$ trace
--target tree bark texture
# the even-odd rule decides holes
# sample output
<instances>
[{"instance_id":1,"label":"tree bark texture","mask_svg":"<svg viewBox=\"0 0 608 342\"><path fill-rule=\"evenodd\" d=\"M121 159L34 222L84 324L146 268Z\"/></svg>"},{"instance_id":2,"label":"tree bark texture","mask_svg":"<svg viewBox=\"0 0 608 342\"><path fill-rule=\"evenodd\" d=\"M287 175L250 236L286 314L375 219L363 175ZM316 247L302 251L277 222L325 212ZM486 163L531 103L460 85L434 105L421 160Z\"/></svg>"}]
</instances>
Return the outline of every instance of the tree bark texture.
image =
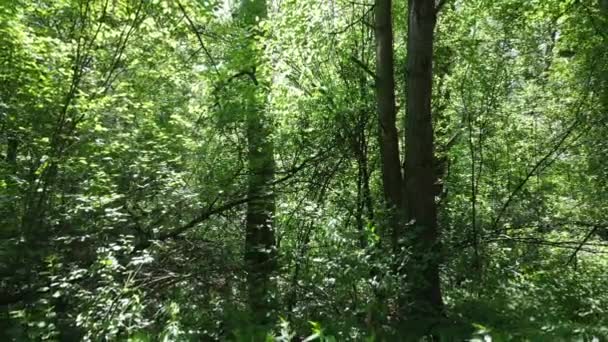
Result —
<instances>
[{"instance_id":1,"label":"tree bark texture","mask_svg":"<svg viewBox=\"0 0 608 342\"><path fill-rule=\"evenodd\" d=\"M410 317L415 320L436 320L442 315L443 307L439 274L439 231L437 221L437 208L434 187L437 180L434 164L434 146L431 107L433 72L432 68L433 54L434 29L436 21L436 12L434 0L409 0L407 55L407 96L406 143L406 195L408 227L408 240L412 253L407 269L408 283L413 301L407 310Z\"/></svg>"},{"instance_id":2,"label":"tree bark texture","mask_svg":"<svg viewBox=\"0 0 608 342\"><path fill-rule=\"evenodd\" d=\"M399 148L398 143L398 134L396 126L395 93L393 45L392 19L391 14L392 0L376 0L375 5L376 66L376 86L377 110L379 126L379 142L381 158L383 188L385 201L389 211L389 217L391 230L390 234L392 247L396 251L399 228L403 222L403 190Z\"/></svg>"},{"instance_id":3,"label":"tree bark texture","mask_svg":"<svg viewBox=\"0 0 608 342\"><path fill-rule=\"evenodd\" d=\"M252 75L251 89L244 99L244 109L246 113L246 125L248 145L248 196L251 200L247 204L245 244L245 262L247 269L248 296L250 309L254 323L259 324L269 324L274 322L270 315L272 308L272 290L274 286L272 275L276 268L276 246L273 220L275 212L275 198L273 186L275 171L274 148L271 136L272 126L270 118L265 114L266 100L266 93L257 80L256 70L261 61L260 53L256 47L256 41L261 33L257 28L258 21L267 18L266 0L242 0L240 9L242 21L245 27L249 31L247 52L250 56L251 65L245 66Z\"/></svg>"}]
</instances>

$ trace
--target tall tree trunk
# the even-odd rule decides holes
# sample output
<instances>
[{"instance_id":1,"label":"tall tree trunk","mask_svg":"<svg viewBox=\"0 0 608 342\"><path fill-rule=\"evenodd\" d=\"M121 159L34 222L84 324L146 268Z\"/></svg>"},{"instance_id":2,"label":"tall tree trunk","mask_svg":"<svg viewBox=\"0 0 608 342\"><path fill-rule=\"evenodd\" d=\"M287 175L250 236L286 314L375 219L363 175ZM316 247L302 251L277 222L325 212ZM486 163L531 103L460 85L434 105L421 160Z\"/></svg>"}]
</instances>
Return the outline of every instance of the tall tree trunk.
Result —
<instances>
[{"instance_id":1,"label":"tall tree trunk","mask_svg":"<svg viewBox=\"0 0 608 342\"><path fill-rule=\"evenodd\" d=\"M376 66L376 87L377 109L379 124L379 140L382 169L382 177L384 194L389 213L391 231L390 235L392 247L396 252L399 228L403 222L403 194L402 177L399 153L398 136L396 124L394 66L393 57L393 39L391 9L392 0L376 0L375 5Z\"/></svg>"},{"instance_id":2,"label":"tall tree trunk","mask_svg":"<svg viewBox=\"0 0 608 342\"><path fill-rule=\"evenodd\" d=\"M7 203L0 209L0 213L3 217L0 221L8 225L6 227L16 227L16 223L15 221L18 217L16 209L17 198L15 196L18 192L18 183L15 181L17 172L17 160L19 141L14 135L15 133L3 127L8 137L7 136L6 158L5 156L6 167L4 181L6 185L6 190L5 194L9 196L13 199ZM6 229L0 233L0 237L7 233L10 236L15 233L12 229Z\"/></svg>"},{"instance_id":3,"label":"tall tree trunk","mask_svg":"<svg viewBox=\"0 0 608 342\"><path fill-rule=\"evenodd\" d=\"M437 180L434 165L434 152L433 131L431 114L433 46L436 12L434 0L409 0L409 17L407 51L407 109L406 132L406 196L408 221L411 225L408 235L412 253L408 267L408 276L412 303L407 310L410 318L415 321L424 321L431 322L439 319L443 311L443 304L440 286L439 269L440 258L439 254L439 234L434 186Z\"/></svg>"},{"instance_id":4,"label":"tall tree trunk","mask_svg":"<svg viewBox=\"0 0 608 342\"><path fill-rule=\"evenodd\" d=\"M267 18L266 0L242 0L240 9L242 21L249 32L249 42L248 53L250 57L251 64L246 67L251 79L251 90L245 95L244 104L247 128L249 177L248 182L248 194L251 199L248 203L246 217L245 260L247 271L247 275L249 306L254 323L263 325L271 323L273 319L270 315L273 305L271 296L273 287L272 274L276 268L276 246L273 222L275 210L275 197L272 183L275 175L274 147L271 136L272 126L270 118L265 114L266 98L266 93L259 83L256 74L256 70L261 62L260 52L256 46L256 41L260 33L257 27L258 21Z\"/></svg>"}]
</instances>

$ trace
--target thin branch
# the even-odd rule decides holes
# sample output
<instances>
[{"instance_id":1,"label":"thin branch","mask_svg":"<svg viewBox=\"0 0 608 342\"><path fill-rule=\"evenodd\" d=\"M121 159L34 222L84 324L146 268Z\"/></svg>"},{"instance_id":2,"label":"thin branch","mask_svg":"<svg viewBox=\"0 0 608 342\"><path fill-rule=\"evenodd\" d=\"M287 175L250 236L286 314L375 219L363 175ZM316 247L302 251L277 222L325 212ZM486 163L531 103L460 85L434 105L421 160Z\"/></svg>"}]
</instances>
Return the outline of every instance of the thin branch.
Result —
<instances>
[{"instance_id":1,"label":"thin branch","mask_svg":"<svg viewBox=\"0 0 608 342\"><path fill-rule=\"evenodd\" d=\"M581 251L600 254L607 254L607 252L597 249L598 247L601 248L608 247L608 244L594 244L589 246L597 248L595 249L587 249L580 245L580 241L565 241L547 240L539 238L533 237L527 237L525 236L521 237L505 236L490 239L482 240L486 243L497 242L509 242L529 244L553 247L565 249L569 249L576 250L577 248ZM467 244L458 245L458 247L468 247L472 242L469 241Z\"/></svg>"},{"instance_id":2,"label":"thin branch","mask_svg":"<svg viewBox=\"0 0 608 342\"><path fill-rule=\"evenodd\" d=\"M217 64L207 48L200 34L196 28L196 26L189 16L188 15L186 10L181 3L182 2L177 1L178 6L182 12L184 16L188 22L191 28L192 32L196 35L197 39L199 42L201 47L211 63L214 70L218 75L220 74L218 69L217 68Z\"/></svg>"},{"instance_id":3,"label":"thin branch","mask_svg":"<svg viewBox=\"0 0 608 342\"><path fill-rule=\"evenodd\" d=\"M161 235L156 238L158 240L164 240L168 239L173 238L183 233L199 224L208 219L212 216L236 207L249 202L255 199L263 198L261 196L255 196L242 198L236 200L230 201L218 207L213 208L217 200L217 198L198 216L193 219L185 225Z\"/></svg>"},{"instance_id":4,"label":"thin branch","mask_svg":"<svg viewBox=\"0 0 608 342\"><path fill-rule=\"evenodd\" d=\"M267 197L268 195L251 196L239 198L231 201L229 201L220 206L215 206L221 196L218 195L200 214L181 227L171 230L152 239L161 241L165 240L175 238L215 215L219 214L255 200L261 199ZM321 157L328 155L327 151L325 151L305 160L299 165L293 168L284 176L270 183L270 185L276 185L284 182L292 178L300 171L312 164L312 162ZM146 240L134 248L133 253L145 249L151 245L151 240ZM148 227L147 231L151 231L152 227Z\"/></svg>"},{"instance_id":5,"label":"thin branch","mask_svg":"<svg viewBox=\"0 0 608 342\"><path fill-rule=\"evenodd\" d=\"M247 76L250 78L254 85L259 85L259 83L255 75L255 73L256 72L252 71L243 70L230 77L225 83L229 83L233 80L242 76Z\"/></svg>"},{"instance_id":6,"label":"thin branch","mask_svg":"<svg viewBox=\"0 0 608 342\"><path fill-rule=\"evenodd\" d=\"M375 73L364 63L358 59L354 56L350 56L350 59L358 66L364 71L373 79L377 82L378 80L376 73Z\"/></svg>"},{"instance_id":7,"label":"thin branch","mask_svg":"<svg viewBox=\"0 0 608 342\"><path fill-rule=\"evenodd\" d=\"M339 29L330 33L332 35L337 35L345 33L351 28L357 24L360 23L366 24L365 18L367 17L370 12L372 12L375 7L375 4L368 4L364 5L370 7L365 11L361 17L353 21L342 28Z\"/></svg>"},{"instance_id":8,"label":"thin branch","mask_svg":"<svg viewBox=\"0 0 608 342\"><path fill-rule=\"evenodd\" d=\"M597 230L599 228L598 226L594 226L585 237L581 243L577 246L572 254L569 259L567 263L568 266L575 258L577 254L581 249L587 242L590 238Z\"/></svg>"},{"instance_id":9,"label":"thin branch","mask_svg":"<svg viewBox=\"0 0 608 342\"><path fill-rule=\"evenodd\" d=\"M135 31L138 26L143 22L145 15L140 17L141 11L143 7L145 0L140 1L135 13L134 19L133 20L127 31L122 31L118 41L118 44L116 53L112 58L109 71L102 85L103 90L102 94L106 94L110 89L112 84L117 78L120 73L114 74L117 69L123 55L124 51L131 36ZM124 34L124 40L122 39Z\"/></svg>"},{"instance_id":10,"label":"thin branch","mask_svg":"<svg viewBox=\"0 0 608 342\"><path fill-rule=\"evenodd\" d=\"M556 153L579 125L581 121L577 117L571 125L563 135L555 146L536 163L532 169L528 172L526 176L517 186L513 192L509 196L505 202L502 206L493 222L491 230L496 230L504 214L514 199L518 196L520 191L524 188L528 181L544 163Z\"/></svg>"}]
</instances>

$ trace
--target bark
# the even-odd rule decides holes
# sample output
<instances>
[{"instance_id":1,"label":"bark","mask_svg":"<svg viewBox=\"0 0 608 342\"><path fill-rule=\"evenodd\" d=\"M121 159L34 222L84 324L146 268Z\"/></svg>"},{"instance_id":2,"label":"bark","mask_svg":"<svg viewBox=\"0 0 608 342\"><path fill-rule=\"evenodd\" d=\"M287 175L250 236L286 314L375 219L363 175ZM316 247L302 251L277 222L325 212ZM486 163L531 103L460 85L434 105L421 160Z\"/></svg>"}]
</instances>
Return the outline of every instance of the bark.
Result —
<instances>
[{"instance_id":1,"label":"bark","mask_svg":"<svg viewBox=\"0 0 608 342\"><path fill-rule=\"evenodd\" d=\"M268 129L264 127L263 119L253 117L257 113L253 112L249 113L252 117L248 119L247 133L248 137L249 182L248 195L257 198L247 203L246 226L245 255L248 272L249 302L250 308L259 323L266 323L266 319L272 307L270 295L273 287L271 276L276 267L276 251L273 218L275 210L275 198L272 183L274 179L274 169L273 148Z\"/></svg>"},{"instance_id":2,"label":"bark","mask_svg":"<svg viewBox=\"0 0 608 342\"><path fill-rule=\"evenodd\" d=\"M389 210L391 244L395 251L397 248L397 240L399 233L399 228L403 222L403 190L398 141L398 135L396 127L395 93L392 20L391 13L391 0L376 0L375 5L376 68L376 87L377 109L379 124L379 141L382 169L383 190L386 204Z\"/></svg>"},{"instance_id":3,"label":"bark","mask_svg":"<svg viewBox=\"0 0 608 342\"><path fill-rule=\"evenodd\" d=\"M436 321L441 317L443 310L439 273L439 231L437 221L437 208L434 187L437 180L434 165L434 148L431 112L433 46L436 11L433 0L409 0L407 56L407 109L406 132L406 187L407 219L410 224L408 236L412 254L407 268L411 298L413 302L408 308L409 317L414 320L427 321Z\"/></svg>"},{"instance_id":4,"label":"bark","mask_svg":"<svg viewBox=\"0 0 608 342\"><path fill-rule=\"evenodd\" d=\"M16 167L17 154L18 146L18 141L15 137L11 136L9 136L7 144L6 161L8 164L12 169L13 172Z\"/></svg>"},{"instance_id":5,"label":"bark","mask_svg":"<svg viewBox=\"0 0 608 342\"><path fill-rule=\"evenodd\" d=\"M251 91L245 95L244 104L246 115L249 175L248 184L248 197L254 199L248 202L246 217L245 252L245 262L247 269L248 297L250 311L255 324L268 324L274 322L270 314L273 306L271 296L274 285L272 275L276 268L276 246L273 219L275 211L275 198L273 184L275 173L274 148L271 136L271 121L264 113L266 101L265 91L261 88L257 79L256 70L261 58L255 46L255 42L260 34L256 27L258 21L267 18L266 0L243 0L240 9L243 23L249 32L250 45L247 52L251 57L251 65L247 66L251 79Z\"/></svg>"},{"instance_id":6,"label":"bark","mask_svg":"<svg viewBox=\"0 0 608 342\"><path fill-rule=\"evenodd\" d=\"M371 192L370 181L371 176L369 166L367 127L369 120L369 113L365 111L360 111L353 135L353 151L357 164L358 169L357 182L357 203L355 217L359 234L359 244L361 248L365 248L367 244L366 222L373 222L374 216L373 204ZM365 87L365 82L361 81L360 86L361 88Z\"/></svg>"},{"instance_id":7,"label":"bark","mask_svg":"<svg viewBox=\"0 0 608 342\"><path fill-rule=\"evenodd\" d=\"M6 192L5 194L13 198L18 190L18 185L16 181L17 167L17 161L19 142L17 138L13 136L14 133L7 130L8 134L5 160L6 162L6 170L4 180L6 187ZM8 202L0 209L0 213L3 217L0 221L7 224L10 227L16 227L17 213L16 199ZM14 233L13 229L6 229L0 233L0 237L7 235L11 237Z\"/></svg>"}]
</instances>

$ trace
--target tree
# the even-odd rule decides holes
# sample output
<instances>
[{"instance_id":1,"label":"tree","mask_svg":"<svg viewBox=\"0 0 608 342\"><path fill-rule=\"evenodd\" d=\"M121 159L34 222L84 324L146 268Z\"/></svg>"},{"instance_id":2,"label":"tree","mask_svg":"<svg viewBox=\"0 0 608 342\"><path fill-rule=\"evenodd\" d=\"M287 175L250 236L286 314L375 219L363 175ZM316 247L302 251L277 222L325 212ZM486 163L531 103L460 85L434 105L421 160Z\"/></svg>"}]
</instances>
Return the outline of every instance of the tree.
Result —
<instances>
[{"instance_id":1,"label":"tree","mask_svg":"<svg viewBox=\"0 0 608 342\"><path fill-rule=\"evenodd\" d=\"M514 340L608 340L608 310L608 216L608 115L608 23L603 0L486 1L360 0L296 0L278 1L17 0L0 2L0 339L5 340L267 340L322 339L357 340L479 339Z\"/></svg>"},{"instance_id":2,"label":"tree","mask_svg":"<svg viewBox=\"0 0 608 342\"><path fill-rule=\"evenodd\" d=\"M381 159L383 191L390 219L391 243L394 253L399 251L398 238L405 221L403 195L403 182L401 168L398 138L396 123L395 96L394 66L393 55L392 0L377 0L375 4L376 66L376 82L375 86L377 102L379 141Z\"/></svg>"},{"instance_id":3,"label":"tree","mask_svg":"<svg viewBox=\"0 0 608 342\"><path fill-rule=\"evenodd\" d=\"M407 71L407 119L405 135L406 148L405 155L405 178L409 244L412 252L407 274L413 302L407 309L415 320L429 320L436 321L443 313L443 308L439 272L440 256L439 233L437 218L437 206L435 200L435 184L437 180L434 162L434 136L431 107L433 76L433 54L434 32L437 14L434 0L410 0L408 8Z\"/></svg>"},{"instance_id":4,"label":"tree","mask_svg":"<svg viewBox=\"0 0 608 342\"><path fill-rule=\"evenodd\" d=\"M263 61L263 50L258 44L258 39L262 33L259 23L267 18L266 0L243 0L239 9L242 22L246 28L248 37L246 41L246 56L249 60L244 71L249 77L251 82L244 95L243 106L245 113L248 147L247 157L248 163L248 198L246 220L245 259L248 274L249 306L255 321L261 324L272 322L270 312L273 306L271 297L273 285L272 275L276 268L276 250L274 224L275 206L274 181L275 171L274 150L272 138L272 119L265 114L267 99L267 94L265 82L259 73L260 65Z\"/></svg>"}]
</instances>

